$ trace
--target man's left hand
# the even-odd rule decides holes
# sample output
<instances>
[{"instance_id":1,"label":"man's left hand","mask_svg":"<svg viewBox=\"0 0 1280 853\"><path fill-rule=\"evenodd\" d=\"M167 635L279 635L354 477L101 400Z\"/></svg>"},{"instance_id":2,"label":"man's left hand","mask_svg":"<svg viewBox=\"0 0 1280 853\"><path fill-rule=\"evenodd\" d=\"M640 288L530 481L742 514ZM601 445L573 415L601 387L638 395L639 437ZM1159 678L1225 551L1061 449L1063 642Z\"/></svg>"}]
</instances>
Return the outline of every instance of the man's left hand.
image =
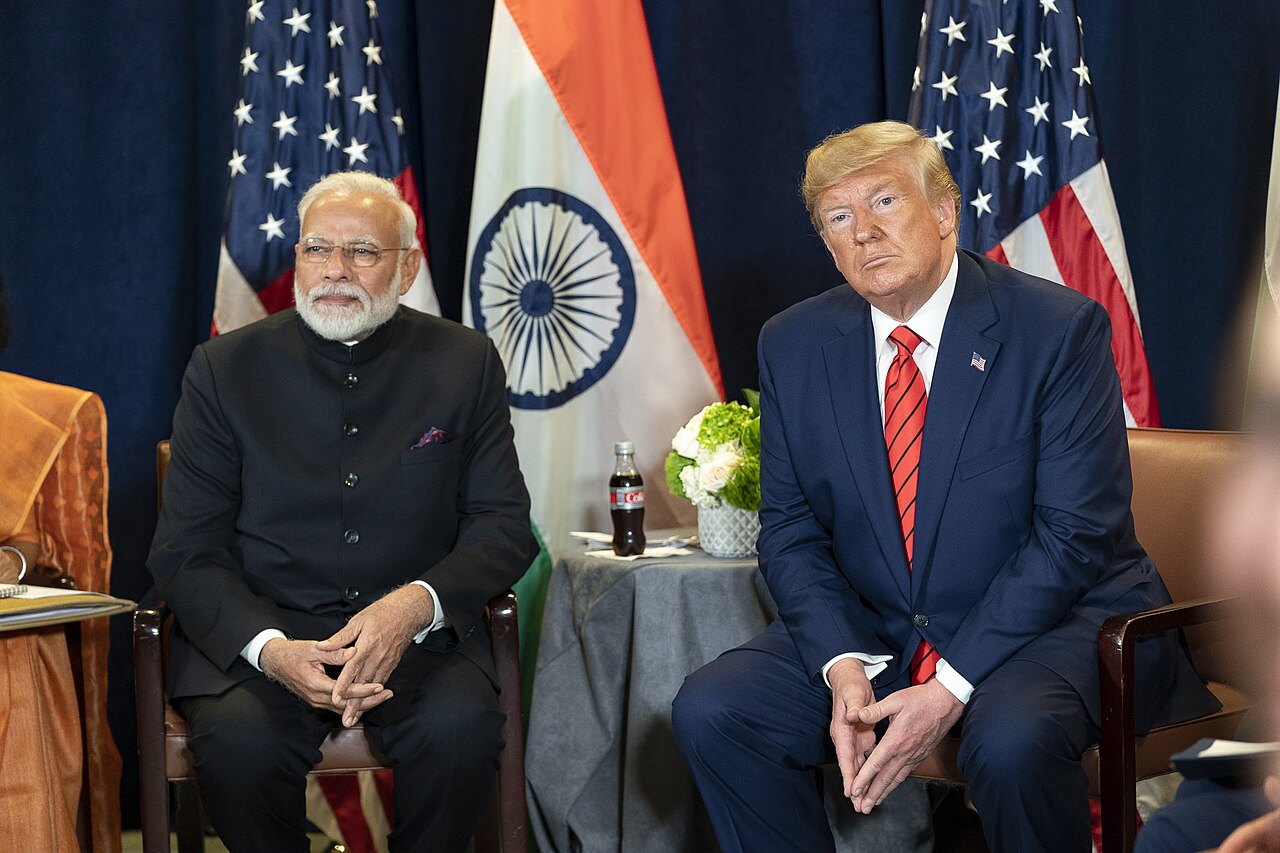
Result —
<instances>
[{"instance_id":1,"label":"man's left hand","mask_svg":"<svg viewBox=\"0 0 1280 853\"><path fill-rule=\"evenodd\" d=\"M408 584L389 593L352 617L345 627L316 646L322 651L333 651L352 645L356 651L342 668L333 688L332 697L335 704L346 703L342 721L345 726L353 726L362 714L347 692L352 684L373 683L384 684L396 667L413 637L432 622L434 615L434 602L426 589L416 584Z\"/></svg>"},{"instance_id":2,"label":"man's left hand","mask_svg":"<svg viewBox=\"0 0 1280 853\"><path fill-rule=\"evenodd\" d=\"M932 751L959 719L965 706L935 678L924 684L900 690L859 710L859 719L863 724L874 725L887 718L891 722L884 736L872 751L854 779L852 802L858 812L866 814L881 803Z\"/></svg>"}]
</instances>

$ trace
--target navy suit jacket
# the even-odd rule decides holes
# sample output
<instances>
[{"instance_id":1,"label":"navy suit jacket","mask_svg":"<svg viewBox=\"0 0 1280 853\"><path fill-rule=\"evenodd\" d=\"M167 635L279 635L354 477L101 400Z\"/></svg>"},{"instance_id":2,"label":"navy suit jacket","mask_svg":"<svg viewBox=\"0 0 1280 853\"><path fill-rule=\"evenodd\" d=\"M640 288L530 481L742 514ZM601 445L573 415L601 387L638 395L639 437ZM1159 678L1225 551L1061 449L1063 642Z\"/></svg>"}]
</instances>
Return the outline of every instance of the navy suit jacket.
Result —
<instances>
[{"instance_id":1,"label":"navy suit jacket","mask_svg":"<svg viewBox=\"0 0 1280 853\"><path fill-rule=\"evenodd\" d=\"M886 671L872 681L878 696L907 685L910 654L923 637L975 687L1003 663L1015 657L1036 661L1067 679L1095 712L1098 706L1096 641L1099 625L1112 614L1159 606L1171 600L1155 566L1135 538L1130 508L1131 478L1120 388L1112 357L1110 322L1102 306L1067 287L1031 277L972 253L960 252L957 284L938 348L923 437L916 517L914 572L907 567L885 450L870 305L846 284L783 311L765 325L758 342L762 390L762 530L759 541L761 569L779 609L779 618L759 642L790 644L814 680L831 657L850 651L893 655ZM1150 643L1147 663L1163 671L1158 691L1177 695L1172 707L1138 709L1141 724L1212 710L1214 703L1176 642Z\"/></svg>"}]
</instances>

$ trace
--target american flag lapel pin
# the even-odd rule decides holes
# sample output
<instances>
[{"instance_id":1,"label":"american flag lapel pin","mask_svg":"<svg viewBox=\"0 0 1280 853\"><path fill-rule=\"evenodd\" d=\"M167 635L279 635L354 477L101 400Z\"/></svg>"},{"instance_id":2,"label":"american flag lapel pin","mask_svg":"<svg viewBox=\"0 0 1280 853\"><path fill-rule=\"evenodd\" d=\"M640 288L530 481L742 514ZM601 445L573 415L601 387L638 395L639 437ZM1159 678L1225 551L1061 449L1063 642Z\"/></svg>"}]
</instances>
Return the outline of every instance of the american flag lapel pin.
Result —
<instances>
[{"instance_id":1,"label":"american flag lapel pin","mask_svg":"<svg viewBox=\"0 0 1280 853\"><path fill-rule=\"evenodd\" d=\"M971 359L970 366L976 369L980 372L985 372L985 368L987 362L985 357L980 355L976 352L973 352Z\"/></svg>"}]
</instances>

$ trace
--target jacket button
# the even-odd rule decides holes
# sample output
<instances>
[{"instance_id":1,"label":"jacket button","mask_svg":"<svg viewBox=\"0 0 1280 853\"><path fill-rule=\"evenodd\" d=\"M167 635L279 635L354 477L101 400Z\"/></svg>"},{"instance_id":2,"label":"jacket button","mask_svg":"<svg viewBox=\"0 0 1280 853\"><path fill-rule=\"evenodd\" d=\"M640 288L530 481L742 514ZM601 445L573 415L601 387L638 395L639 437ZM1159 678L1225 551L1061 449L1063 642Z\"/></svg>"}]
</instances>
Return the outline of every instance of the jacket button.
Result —
<instances>
[{"instance_id":1,"label":"jacket button","mask_svg":"<svg viewBox=\"0 0 1280 853\"><path fill-rule=\"evenodd\" d=\"M344 534L344 539L347 544L355 544L359 542L360 536L359 532L354 529L348 529Z\"/></svg>"},{"instance_id":2,"label":"jacket button","mask_svg":"<svg viewBox=\"0 0 1280 853\"><path fill-rule=\"evenodd\" d=\"M924 614L917 614L913 616L913 623L918 628L923 628L928 626L930 621L929 617Z\"/></svg>"},{"instance_id":3,"label":"jacket button","mask_svg":"<svg viewBox=\"0 0 1280 853\"><path fill-rule=\"evenodd\" d=\"M359 482L359 476L355 473L349 473L343 478L344 485L350 488L354 488Z\"/></svg>"},{"instance_id":4,"label":"jacket button","mask_svg":"<svg viewBox=\"0 0 1280 853\"><path fill-rule=\"evenodd\" d=\"M343 596L346 601L355 601L359 596L359 589L352 587L346 587L343 591Z\"/></svg>"},{"instance_id":5,"label":"jacket button","mask_svg":"<svg viewBox=\"0 0 1280 853\"><path fill-rule=\"evenodd\" d=\"M359 432L359 427L353 423L345 423L342 428L343 434L347 436L354 436Z\"/></svg>"},{"instance_id":6,"label":"jacket button","mask_svg":"<svg viewBox=\"0 0 1280 853\"><path fill-rule=\"evenodd\" d=\"M353 372L348 372L343 383L344 387L349 388L354 388L358 385L359 379L357 375Z\"/></svg>"}]
</instances>

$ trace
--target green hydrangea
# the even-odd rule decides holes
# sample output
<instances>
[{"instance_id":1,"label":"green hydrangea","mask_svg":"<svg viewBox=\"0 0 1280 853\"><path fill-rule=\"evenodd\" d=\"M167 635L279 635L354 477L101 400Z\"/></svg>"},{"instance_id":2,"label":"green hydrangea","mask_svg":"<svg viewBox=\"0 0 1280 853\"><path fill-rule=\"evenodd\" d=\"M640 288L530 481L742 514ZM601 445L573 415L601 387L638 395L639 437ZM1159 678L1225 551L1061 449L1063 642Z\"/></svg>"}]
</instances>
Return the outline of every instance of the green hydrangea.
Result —
<instances>
[{"instance_id":1,"label":"green hydrangea","mask_svg":"<svg viewBox=\"0 0 1280 853\"><path fill-rule=\"evenodd\" d=\"M698 434L698 441L701 446L713 450L723 444L736 440L747 446L743 434L748 431L750 423L755 422L756 443L755 452L759 451L758 432L758 415L749 408L733 401L712 405L704 416Z\"/></svg>"},{"instance_id":2,"label":"green hydrangea","mask_svg":"<svg viewBox=\"0 0 1280 853\"><path fill-rule=\"evenodd\" d=\"M673 450L667 456L664 466L667 485L672 494L683 499L689 499L680 480L680 472L690 465L694 464L694 460L683 456Z\"/></svg>"}]
</instances>

